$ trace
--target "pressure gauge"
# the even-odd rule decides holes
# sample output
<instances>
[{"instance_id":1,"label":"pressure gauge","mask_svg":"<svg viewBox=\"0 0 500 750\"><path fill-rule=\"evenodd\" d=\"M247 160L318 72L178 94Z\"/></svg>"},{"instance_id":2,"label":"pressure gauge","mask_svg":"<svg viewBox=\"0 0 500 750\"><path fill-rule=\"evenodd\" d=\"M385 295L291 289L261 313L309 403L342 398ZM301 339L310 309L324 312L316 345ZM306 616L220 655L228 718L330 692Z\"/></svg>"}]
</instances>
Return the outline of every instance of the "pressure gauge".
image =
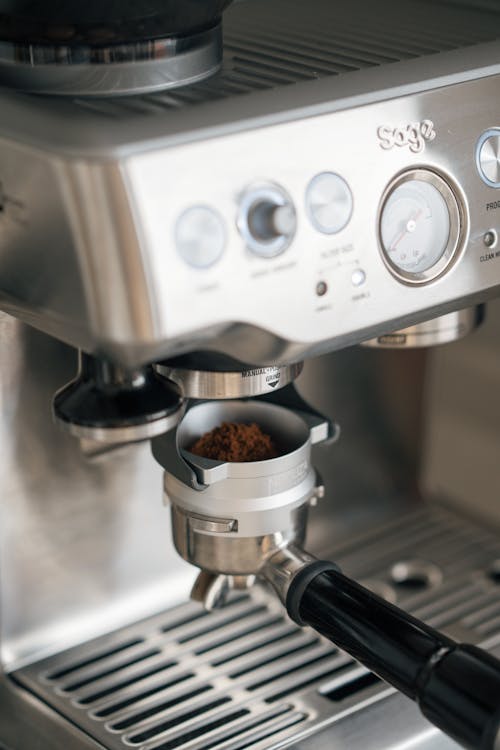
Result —
<instances>
[{"instance_id":1,"label":"pressure gauge","mask_svg":"<svg viewBox=\"0 0 500 750\"><path fill-rule=\"evenodd\" d=\"M401 174L390 184L383 197L379 221L379 237L383 259L393 275L401 281L412 284L424 284L443 274L456 258L460 249L464 232L465 212L455 193L449 184L435 172L425 169L414 169Z\"/></svg>"}]
</instances>

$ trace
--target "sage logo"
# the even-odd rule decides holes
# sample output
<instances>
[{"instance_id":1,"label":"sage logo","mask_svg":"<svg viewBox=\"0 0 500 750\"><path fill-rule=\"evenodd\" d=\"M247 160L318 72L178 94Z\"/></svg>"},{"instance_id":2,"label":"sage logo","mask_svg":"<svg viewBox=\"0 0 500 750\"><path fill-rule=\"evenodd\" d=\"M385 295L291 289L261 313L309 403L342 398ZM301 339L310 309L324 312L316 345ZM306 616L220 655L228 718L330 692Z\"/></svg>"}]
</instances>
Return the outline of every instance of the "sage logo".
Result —
<instances>
[{"instance_id":1,"label":"sage logo","mask_svg":"<svg viewBox=\"0 0 500 750\"><path fill-rule=\"evenodd\" d=\"M402 126L383 125L378 128L377 133L379 140L379 145L385 150L389 150L395 147L408 147L411 152L416 153L420 153L424 150L426 143L435 139L436 135L434 124L431 120L426 119L419 122L409 123Z\"/></svg>"}]
</instances>

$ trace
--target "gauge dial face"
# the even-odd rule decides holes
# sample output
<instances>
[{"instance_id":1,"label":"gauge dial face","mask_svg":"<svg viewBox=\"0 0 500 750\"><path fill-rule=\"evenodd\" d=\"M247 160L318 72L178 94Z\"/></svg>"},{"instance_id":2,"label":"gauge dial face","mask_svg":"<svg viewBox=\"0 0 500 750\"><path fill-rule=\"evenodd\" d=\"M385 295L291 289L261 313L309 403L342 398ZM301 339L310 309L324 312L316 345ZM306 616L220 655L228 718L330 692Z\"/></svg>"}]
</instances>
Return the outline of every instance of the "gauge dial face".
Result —
<instances>
[{"instance_id":1,"label":"gauge dial face","mask_svg":"<svg viewBox=\"0 0 500 750\"><path fill-rule=\"evenodd\" d=\"M408 172L401 176L388 188L380 215L380 240L385 261L391 271L401 280L412 283L424 283L433 279L440 275L454 258L459 242L461 231L461 214L455 195L449 185L434 172L422 169Z\"/></svg>"}]
</instances>

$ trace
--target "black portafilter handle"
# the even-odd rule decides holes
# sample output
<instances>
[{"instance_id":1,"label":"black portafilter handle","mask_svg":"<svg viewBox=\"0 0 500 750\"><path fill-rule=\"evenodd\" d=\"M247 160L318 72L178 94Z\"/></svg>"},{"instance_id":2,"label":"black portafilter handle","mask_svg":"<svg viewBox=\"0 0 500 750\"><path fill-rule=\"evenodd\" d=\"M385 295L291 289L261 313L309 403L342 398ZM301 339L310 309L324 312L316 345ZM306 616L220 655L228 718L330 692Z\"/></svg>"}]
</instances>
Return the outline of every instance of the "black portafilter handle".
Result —
<instances>
[{"instance_id":1,"label":"black portafilter handle","mask_svg":"<svg viewBox=\"0 0 500 750\"><path fill-rule=\"evenodd\" d=\"M471 645L459 644L376 595L341 573L335 565L315 560L307 563L293 576L286 595L286 607L291 618L301 625L309 625L380 677L416 702L427 719L457 742L470 750L498 750L500 746L500 661L481 649Z\"/></svg>"}]
</instances>

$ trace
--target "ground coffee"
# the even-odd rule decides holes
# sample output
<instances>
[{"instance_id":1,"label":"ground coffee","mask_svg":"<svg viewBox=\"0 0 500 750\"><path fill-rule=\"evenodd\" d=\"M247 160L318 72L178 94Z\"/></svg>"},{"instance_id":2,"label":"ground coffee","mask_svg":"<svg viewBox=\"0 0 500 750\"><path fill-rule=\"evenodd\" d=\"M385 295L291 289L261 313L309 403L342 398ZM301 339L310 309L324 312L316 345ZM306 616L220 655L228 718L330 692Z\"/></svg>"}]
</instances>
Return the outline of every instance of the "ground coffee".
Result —
<instances>
[{"instance_id":1,"label":"ground coffee","mask_svg":"<svg viewBox=\"0 0 500 750\"><path fill-rule=\"evenodd\" d=\"M224 422L221 426L215 428L198 439L189 449L191 453L206 458L228 462L248 462L272 459L279 455L271 437L262 431L256 423L249 424Z\"/></svg>"}]
</instances>

